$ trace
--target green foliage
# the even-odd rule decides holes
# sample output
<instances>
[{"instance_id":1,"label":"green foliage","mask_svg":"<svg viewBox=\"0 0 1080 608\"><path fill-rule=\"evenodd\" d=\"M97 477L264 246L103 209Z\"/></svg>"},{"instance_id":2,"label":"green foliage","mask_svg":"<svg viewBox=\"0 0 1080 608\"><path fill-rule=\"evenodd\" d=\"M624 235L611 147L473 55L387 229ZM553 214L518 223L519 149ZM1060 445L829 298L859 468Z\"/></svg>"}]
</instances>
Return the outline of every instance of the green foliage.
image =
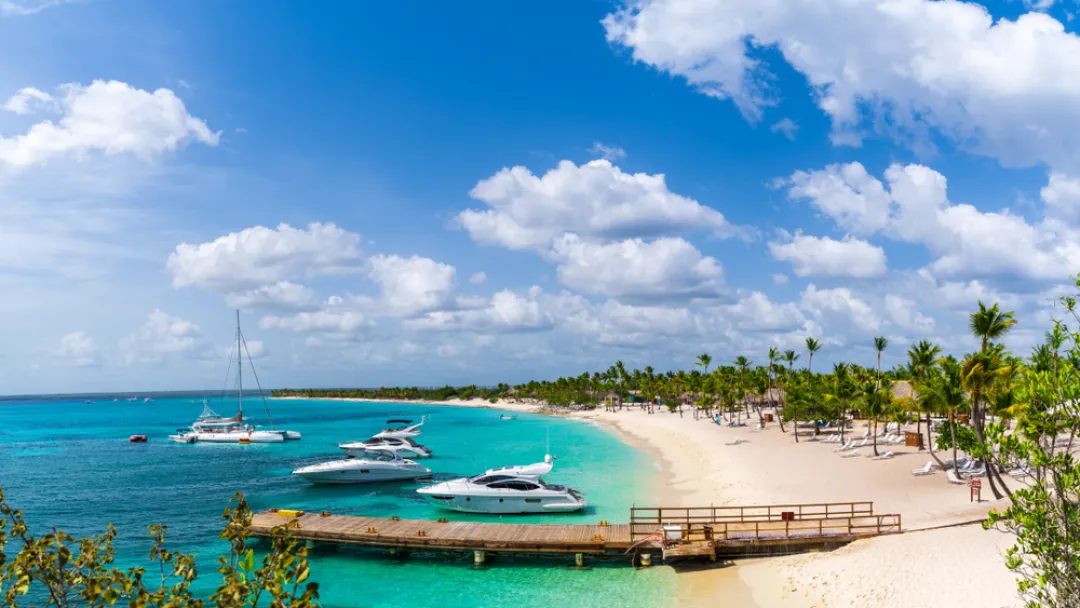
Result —
<instances>
[{"instance_id":1,"label":"green foliage","mask_svg":"<svg viewBox=\"0 0 1080 608\"><path fill-rule=\"evenodd\" d=\"M936 449L944 451L953 449L954 443L952 438L954 429L956 438L955 445L957 449L969 454L973 453L976 447L979 442L974 430L970 426L954 421L945 421L939 428L936 443ZM955 429L951 428L955 425Z\"/></svg>"},{"instance_id":2,"label":"green foliage","mask_svg":"<svg viewBox=\"0 0 1080 608\"><path fill-rule=\"evenodd\" d=\"M40 606L104 608L122 602L133 608L202 608L207 602L193 596L190 589L198 575L194 555L169 551L165 544L167 526L151 525L149 533L153 541L149 556L149 569L155 573L154 582L149 582L148 568L138 567L125 570L113 566L115 554L112 544L117 532L111 525L100 536L76 539L57 529L38 538L31 533L20 512L9 505L0 487L0 589L5 607L16 608L26 599L41 596L27 605ZM273 608L314 608L318 606L318 584L307 581L310 572L306 550L293 536L295 522L273 529L270 551L257 564L254 550L248 546L253 513L239 493L234 500L235 508L226 509L223 518L226 522L221 538L229 543L229 553L219 559L220 584L208 602L220 608L254 607L262 603Z\"/></svg>"}]
</instances>

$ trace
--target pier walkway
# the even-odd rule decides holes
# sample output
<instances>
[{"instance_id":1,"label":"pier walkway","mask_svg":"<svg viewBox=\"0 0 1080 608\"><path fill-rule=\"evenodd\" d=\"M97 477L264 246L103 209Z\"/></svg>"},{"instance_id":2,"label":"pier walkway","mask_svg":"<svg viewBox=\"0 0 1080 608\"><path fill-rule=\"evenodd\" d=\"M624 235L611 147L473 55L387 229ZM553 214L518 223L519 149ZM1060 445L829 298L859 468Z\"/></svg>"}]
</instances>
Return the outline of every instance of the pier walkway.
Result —
<instances>
[{"instance_id":1,"label":"pier walkway","mask_svg":"<svg viewBox=\"0 0 1080 608\"><path fill-rule=\"evenodd\" d=\"M312 544L319 542L350 544L391 550L436 551L473 551L476 562L482 564L486 553L539 554L573 554L580 565L584 555L616 557L636 554L643 565L650 563L654 554L666 560L687 557L730 557L777 554L833 548L861 538L902 532L900 515L874 513L871 502L817 504L686 508L665 507L631 508L630 524L528 524L430 521L381 518L271 510L254 515L251 532L256 536L270 536L273 529L294 520L298 523L293 535Z\"/></svg>"}]
</instances>

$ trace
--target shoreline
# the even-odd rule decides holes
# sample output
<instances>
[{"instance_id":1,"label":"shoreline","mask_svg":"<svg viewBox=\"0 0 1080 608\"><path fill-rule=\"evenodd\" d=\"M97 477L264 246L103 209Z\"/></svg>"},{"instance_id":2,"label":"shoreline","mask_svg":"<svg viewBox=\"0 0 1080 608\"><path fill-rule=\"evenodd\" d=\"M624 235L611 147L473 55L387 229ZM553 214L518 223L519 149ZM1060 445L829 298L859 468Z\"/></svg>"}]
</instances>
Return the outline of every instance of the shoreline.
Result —
<instances>
[{"instance_id":1,"label":"shoreline","mask_svg":"<svg viewBox=\"0 0 1080 608\"><path fill-rule=\"evenodd\" d=\"M803 429L797 445L790 431L782 434L775 423L758 433L751 426L730 428L705 419L695 420L688 410L682 416L662 410L650 415L635 407L617 412L594 410L564 412L545 409L543 405L478 399L430 401L343 398L326 400L482 408L560 416L598 424L626 443L646 453L660 468L655 484L656 501L676 506L783 504L872 500L877 513L900 513L907 533L863 540L830 552L740 560L734 566L704 567L700 564L675 568L679 581L678 606L715 606L721 597L725 604L761 608L841 608L857 604L873 608L910 608L963 605L1009 608L1021 606L1013 576L1004 566L1004 552L1013 539L969 523L984 517L998 502L969 503L968 487L948 484L941 472L916 478L910 472L930 459L928 452L896 445L879 446L879 451L894 451L894 459L872 460L866 447L854 458L839 458L834 445L815 440ZM963 576L949 577L949 585L924 584L941 578L944 567L963 564ZM861 435L864 427L858 422L849 434ZM739 445L725 445L736 437L747 441ZM308 399L304 397L274 397L278 399Z\"/></svg>"}]
</instances>

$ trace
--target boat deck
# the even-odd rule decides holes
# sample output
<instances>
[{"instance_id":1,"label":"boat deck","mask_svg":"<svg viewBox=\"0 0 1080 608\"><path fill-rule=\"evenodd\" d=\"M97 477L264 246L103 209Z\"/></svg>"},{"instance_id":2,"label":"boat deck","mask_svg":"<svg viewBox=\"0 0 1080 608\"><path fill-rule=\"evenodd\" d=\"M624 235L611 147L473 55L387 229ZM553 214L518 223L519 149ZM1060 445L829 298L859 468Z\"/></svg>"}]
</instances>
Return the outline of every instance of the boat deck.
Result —
<instances>
[{"instance_id":1,"label":"boat deck","mask_svg":"<svg viewBox=\"0 0 1080 608\"><path fill-rule=\"evenodd\" d=\"M423 551L468 551L525 554L583 554L621 556L631 553L659 553L666 558L702 556L711 558L784 553L832 548L861 538L901 532L901 518L895 514L873 514L872 503L837 503L826 505L804 505L769 507L733 507L633 509L630 524L530 524L435 521L369 517L271 510L254 515L251 531L254 536L269 537L276 528L295 521L294 536L305 541L339 543L381 548Z\"/></svg>"}]
</instances>

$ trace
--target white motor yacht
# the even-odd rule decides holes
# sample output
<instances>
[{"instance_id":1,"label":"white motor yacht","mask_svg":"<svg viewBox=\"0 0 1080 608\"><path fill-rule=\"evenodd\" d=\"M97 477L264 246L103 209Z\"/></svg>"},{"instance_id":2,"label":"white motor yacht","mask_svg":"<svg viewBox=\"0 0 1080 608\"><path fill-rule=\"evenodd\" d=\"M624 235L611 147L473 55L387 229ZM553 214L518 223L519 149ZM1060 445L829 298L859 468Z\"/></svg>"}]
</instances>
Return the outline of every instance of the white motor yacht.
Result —
<instances>
[{"instance_id":1,"label":"white motor yacht","mask_svg":"<svg viewBox=\"0 0 1080 608\"><path fill-rule=\"evenodd\" d=\"M335 484L358 483L370 483L407 480L430 477L431 471L416 462L406 459L386 450L369 450L359 457L321 463L293 470L293 474L301 477L312 483L330 483Z\"/></svg>"},{"instance_id":2,"label":"white motor yacht","mask_svg":"<svg viewBox=\"0 0 1080 608\"><path fill-rule=\"evenodd\" d=\"M412 424L412 420L390 420L386 422L390 424L406 425L407 426L389 427L373 436L373 438L407 438L417 436L421 434L420 428L425 424L426 416L423 416L418 424Z\"/></svg>"},{"instance_id":3,"label":"white motor yacht","mask_svg":"<svg viewBox=\"0 0 1080 608\"><path fill-rule=\"evenodd\" d=\"M430 503L449 510L474 513L502 514L547 513L572 512L584 509L588 505L581 493L573 489L544 482L539 476L552 470L551 456L545 456L545 463L489 470L482 475L443 482L416 490Z\"/></svg>"},{"instance_id":4,"label":"white motor yacht","mask_svg":"<svg viewBox=\"0 0 1080 608\"><path fill-rule=\"evenodd\" d=\"M341 444L338 447L350 456L362 456L367 450L376 449L389 451L399 455L404 458L429 458L432 454L431 450L425 446L416 443L411 437L401 438L374 437L366 441Z\"/></svg>"}]
</instances>

